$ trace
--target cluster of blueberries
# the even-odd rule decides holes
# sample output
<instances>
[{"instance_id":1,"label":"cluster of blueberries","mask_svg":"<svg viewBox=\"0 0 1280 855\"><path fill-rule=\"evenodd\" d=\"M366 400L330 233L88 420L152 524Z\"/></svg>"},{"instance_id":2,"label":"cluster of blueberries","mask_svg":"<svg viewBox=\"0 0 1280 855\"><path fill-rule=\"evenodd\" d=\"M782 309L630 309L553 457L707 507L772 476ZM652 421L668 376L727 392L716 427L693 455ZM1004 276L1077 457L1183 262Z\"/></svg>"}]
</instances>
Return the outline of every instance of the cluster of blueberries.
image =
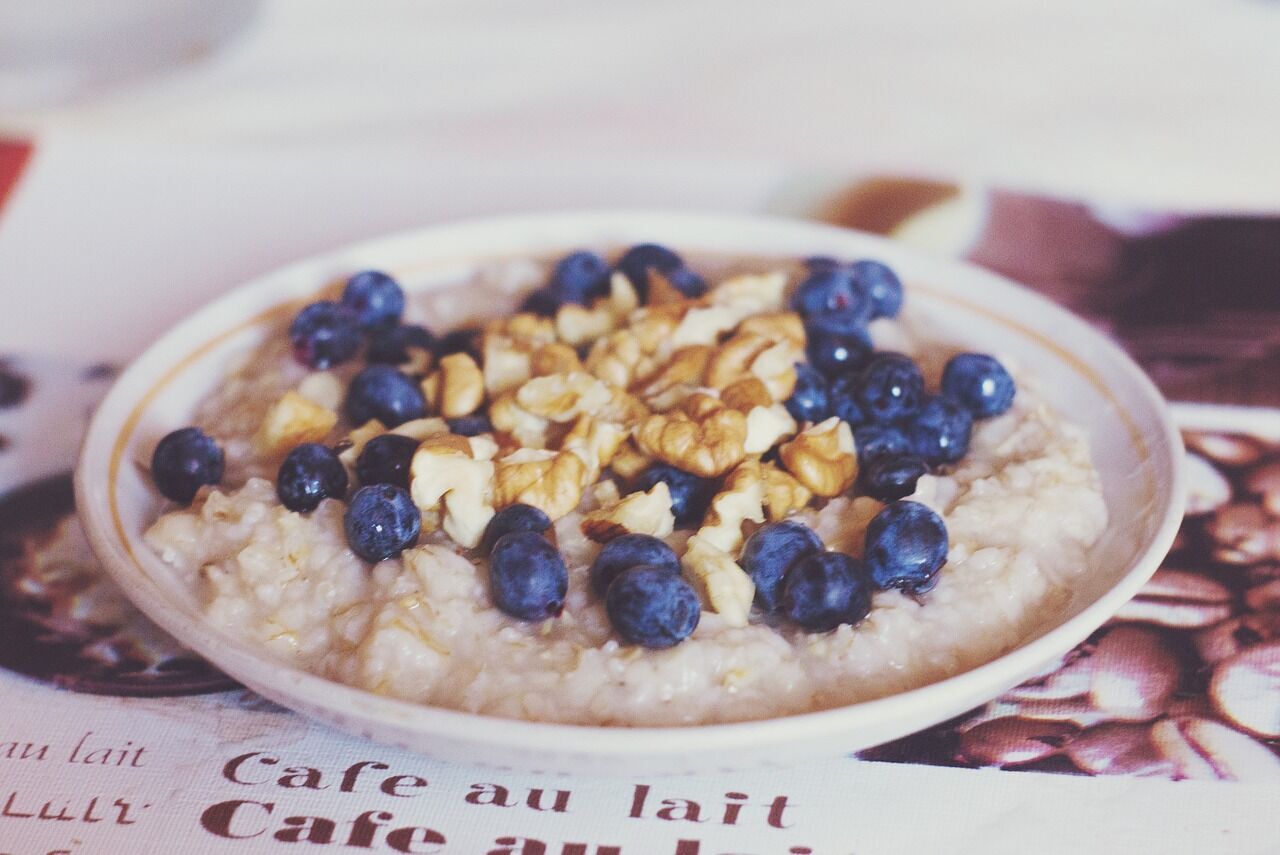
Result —
<instances>
[{"instance_id":1,"label":"cluster of blueberries","mask_svg":"<svg viewBox=\"0 0 1280 855\"><path fill-rule=\"evenodd\" d=\"M893 501L914 492L917 480L932 467L958 461L967 452L973 420L1001 414L1010 408L1016 391L1013 379L997 360L981 353L958 354L946 364L939 395L926 395L921 369L908 355L892 352L874 352L866 324L879 317L896 317L902 306L902 285L891 269L876 261L861 261L846 265L825 257L808 259L809 275L796 290L791 307L803 317L806 330L808 363L797 364L797 387L785 406L797 420L815 422L837 415L852 427L859 458L861 492L882 501Z\"/></svg>"},{"instance_id":2,"label":"cluster of blueberries","mask_svg":"<svg viewBox=\"0 0 1280 855\"><path fill-rule=\"evenodd\" d=\"M891 269L873 260L842 264L828 258L812 258L791 305L805 320L808 362L797 365L798 384L786 407L799 420L817 422L836 414L854 427L863 491L889 503L868 526L864 559L826 550L819 536L799 522L787 521L761 527L746 542L741 564L755 582L757 607L815 633L864 618L874 589L897 588L919 594L931 589L948 550L943 520L922 504L901 500L930 467L958 460L967 449L972 420L1002 413L1013 403L1014 382L996 359L980 354L960 354L947 364L939 395L925 396L920 368L906 355L873 351L866 325L875 318L897 316L902 306L902 285ZM438 338L423 326L401 323L406 298L397 281L382 272L366 270L349 278L339 300L313 302L298 312L288 331L293 354L300 363L321 371L355 358L363 350L368 365L352 378L343 408L352 425L375 419L390 427L427 415L418 381L400 369L416 348L440 357L462 351L479 357L479 330L467 327ZM591 570L592 589L604 600L613 627L626 642L653 648L670 647L694 632L700 615L699 598L682 575L675 551L657 538L629 533L604 545ZM496 606L514 617L535 622L561 613L569 580L548 516L532 506L514 505L495 514L481 546L489 555L491 592ZM345 534L352 552L370 563L393 557L418 540L422 519L409 494L410 463L418 442L408 437L385 433L367 442L354 467L361 486L352 495L344 515ZM586 304L608 294L611 274L624 272L645 302L653 272L689 298L704 295L707 283L674 252L656 244L640 244L626 251L614 265L589 250L571 253L556 263L546 284L528 296L521 309L551 316L564 303ZM223 449L200 429L188 426L163 437L152 457L152 475L160 492L173 501L188 505L201 486L220 482L224 467ZM276 491L286 509L307 513L327 498L345 499L350 479L334 448L306 442L289 451L277 472ZM660 481L668 484L677 527L697 526L719 487L718 482L657 462L639 476L637 487L647 491ZM479 414L449 421L452 432L469 437L493 429L486 416Z\"/></svg>"}]
</instances>

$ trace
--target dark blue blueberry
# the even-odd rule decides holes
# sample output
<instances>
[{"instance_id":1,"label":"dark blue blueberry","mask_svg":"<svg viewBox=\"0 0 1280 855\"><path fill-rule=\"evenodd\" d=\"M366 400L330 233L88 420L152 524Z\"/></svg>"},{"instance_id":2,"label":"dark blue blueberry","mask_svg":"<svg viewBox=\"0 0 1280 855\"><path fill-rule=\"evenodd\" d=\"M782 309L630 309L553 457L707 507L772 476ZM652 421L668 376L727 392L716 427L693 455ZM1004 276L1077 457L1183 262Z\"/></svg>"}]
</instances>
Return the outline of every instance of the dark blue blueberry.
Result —
<instances>
[{"instance_id":1,"label":"dark blue blueberry","mask_svg":"<svg viewBox=\"0 0 1280 855\"><path fill-rule=\"evenodd\" d=\"M855 327L848 331L833 329L821 323L806 323L806 352L810 363L828 376L834 376L854 371L866 363L873 351L871 340L864 330Z\"/></svg>"},{"instance_id":2,"label":"dark blue blueberry","mask_svg":"<svg viewBox=\"0 0 1280 855\"><path fill-rule=\"evenodd\" d=\"M913 414L921 407L924 395L924 382L919 367L910 357L900 353L882 352L874 355L860 372L856 389L856 398L861 409L868 420L881 423L895 421Z\"/></svg>"},{"instance_id":3,"label":"dark blue blueberry","mask_svg":"<svg viewBox=\"0 0 1280 855\"><path fill-rule=\"evenodd\" d=\"M413 358L415 350L433 353L437 343L435 336L425 327L418 325L399 325L389 329L376 331L370 336L366 350L366 358L368 362L398 365L408 362Z\"/></svg>"},{"instance_id":4,"label":"dark blue blueberry","mask_svg":"<svg viewBox=\"0 0 1280 855\"><path fill-rule=\"evenodd\" d=\"M667 484L671 495L672 509L677 527L692 527L701 521L711 500L717 491L717 482L713 479L703 478L664 463L654 463L637 478L638 487L646 492L660 481Z\"/></svg>"},{"instance_id":5,"label":"dark blue blueberry","mask_svg":"<svg viewBox=\"0 0 1280 855\"><path fill-rule=\"evenodd\" d=\"M344 516L344 527L348 545L355 554L366 561L374 563L397 555L415 542L420 532L421 512L414 504L407 490L388 484L361 487L352 497Z\"/></svg>"},{"instance_id":6,"label":"dark blue blueberry","mask_svg":"<svg viewBox=\"0 0 1280 855\"><path fill-rule=\"evenodd\" d=\"M663 567L642 565L627 569L619 575L607 589L606 609L614 629L624 641L651 649L662 649L672 647L691 635L699 623L701 608L698 596L680 574Z\"/></svg>"},{"instance_id":7,"label":"dark blue blueberry","mask_svg":"<svg viewBox=\"0 0 1280 855\"><path fill-rule=\"evenodd\" d=\"M348 389L345 404L345 411L350 422L355 425L361 425L371 419L376 419L391 428L410 420L426 416L426 404L419 386L410 378L393 367L386 365L373 365L364 369L353 378Z\"/></svg>"},{"instance_id":8,"label":"dark blue blueberry","mask_svg":"<svg viewBox=\"0 0 1280 855\"><path fill-rule=\"evenodd\" d=\"M636 245L625 252L615 265L615 269L627 276L639 295L642 303L647 301L649 286L649 275L651 271L660 274L686 297L699 297L706 293L707 287L705 281L688 267L679 255L666 247L651 243Z\"/></svg>"},{"instance_id":9,"label":"dark blue blueberry","mask_svg":"<svg viewBox=\"0 0 1280 855\"><path fill-rule=\"evenodd\" d=\"M398 324L405 307L405 296L399 284L391 276L379 271L369 270L354 274L347 282L340 300L341 305L353 313L359 325L366 330L386 329Z\"/></svg>"},{"instance_id":10,"label":"dark blue blueberry","mask_svg":"<svg viewBox=\"0 0 1280 855\"><path fill-rule=\"evenodd\" d=\"M616 577L626 569L641 565L655 566L677 574L681 571L679 559L672 548L658 538L642 534L626 534L609 541L602 549L593 563L590 571L591 587L602 598Z\"/></svg>"},{"instance_id":11,"label":"dark blue blueberry","mask_svg":"<svg viewBox=\"0 0 1280 855\"><path fill-rule=\"evenodd\" d=\"M605 296L609 293L609 282L611 270L607 262L598 254L588 251L578 251L565 256L557 262L546 285L546 290L563 302L589 305L591 300Z\"/></svg>"},{"instance_id":12,"label":"dark blue blueberry","mask_svg":"<svg viewBox=\"0 0 1280 855\"><path fill-rule=\"evenodd\" d=\"M810 272L816 272L834 269L843 266L836 258L829 256L820 255L806 257L802 262Z\"/></svg>"},{"instance_id":13,"label":"dark blue blueberry","mask_svg":"<svg viewBox=\"0 0 1280 855\"><path fill-rule=\"evenodd\" d=\"M839 267L818 270L801 282L792 298L792 307L807 319L836 312L844 326L865 324L871 318L871 301L847 269Z\"/></svg>"},{"instance_id":14,"label":"dark blue blueberry","mask_svg":"<svg viewBox=\"0 0 1280 855\"><path fill-rule=\"evenodd\" d=\"M832 415L830 391L825 377L816 368L804 363L797 363L796 368L796 384L792 395L785 403L786 408L792 417L799 421L820 422Z\"/></svg>"},{"instance_id":15,"label":"dark blue blueberry","mask_svg":"<svg viewBox=\"0 0 1280 855\"><path fill-rule=\"evenodd\" d=\"M490 592L495 605L509 615L527 621L540 621L559 615L562 611L568 584L567 568L557 548L541 535L531 531L513 531L497 539L493 546L489 560Z\"/></svg>"},{"instance_id":16,"label":"dark blue blueberry","mask_svg":"<svg viewBox=\"0 0 1280 855\"><path fill-rule=\"evenodd\" d=\"M306 305L295 317L290 326L288 334L295 359L309 368L326 369L351 359L359 351L363 336L353 314L333 301L321 301Z\"/></svg>"},{"instance_id":17,"label":"dark blue blueberry","mask_svg":"<svg viewBox=\"0 0 1280 855\"><path fill-rule=\"evenodd\" d=\"M831 380L830 387L831 415L837 416L855 428L864 423L867 419L858 402L856 394L857 382L857 373L840 375Z\"/></svg>"},{"instance_id":18,"label":"dark blue blueberry","mask_svg":"<svg viewBox=\"0 0 1280 855\"><path fill-rule=\"evenodd\" d=\"M450 431L457 435L470 437L485 433L493 432L494 428L488 417L482 414L471 415L447 420Z\"/></svg>"},{"instance_id":19,"label":"dark blue blueberry","mask_svg":"<svg viewBox=\"0 0 1280 855\"><path fill-rule=\"evenodd\" d=\"M524 504L513 504L497 512L491 519L482 538L482 549L487 552L491 550L494 544L503 536L517 531L528 532L544 535L552 529L552 522L545 512L538 508Z\"/></svg>"},{"instance_id":20,"label":"dark blue blueberry","mask_svg":"<svg viewBox=\"0 0 1280 855\"><path fill-rule=\"evenodd\" d=\"M804 524L794 521L784 521L764 526L759 529L745 542L741 557L741 565L755 583L755 602L765 612L777 611L781 583L789 567L798 559L806 555L824 550L824 545L820 537Z\"/></svg>"},{"instance_id":21,"label":"dark blue blueberry","mask_svg":"<svg viewBox=\"0 0 1280 855\"><path fill-rule=\"evenodd\" d=\"M914 492L919 478L928 472L928 466L921 457L911 454L901 455L882 455L872 458L860 471L863 488L867 495L882 502L890 502L906 497Z\"/></svg>"},{"instance_id":22,"label":"dark blue blueberry","mask_svg":"<svg viewBox=\"0 0 1280 855\"><path fill-rule=\"evenodd\" d=\"M854 428L854 440L860 467L869 465L873 461L886 456L902 456L912 453L912 444L906 433L899 426L883 424L868 424Z\"/></svg>"},{"instance_id":23,"label":"dark blue blueberry","mask_svg":"<svg viewBox=\"0 0 1280 855\"><path fill-rule=\"evenodd\" d=\"M930 590L936 582L936 575L945 562L948 549L948 534L943 520L927 506L913 501L897 501L888 505L873 518L866 531L864 557L873 580L881 588L899 588L916 594Z\"/></svg>"},{"instance_id":24,"label":"dark blue blueberry","mask_svg":"<svg viewBox=\"0 0 1280 855\"><path fill-rule=\"evenodd\" d=\"M390 484L408 489L410 480L410 464L420 442L410 437L387 433L374 437L365 444L356 461L356 473L361 485Z\"/></svg>"},{"instance_id":25,"label":"dark blue blueberry","mask_svg":"<svg viewBox=\"0 0 1280 855\"><path fill-rule=\"evenodd\" d=\"M903 301L903 288L900 280L892 269L880 262L872 260L862 260L852 264L849 268L851 274L868 296L871 303L871 318L892 318L897 316L901 310Z\"/></svg>"},{"instance_id":26,"label":"dark blue blueberry","mask_svg":"<svg viewBox=\"0 0 1280 855\"><path fill-rule=\"evenodd\" d=\"M957 354L949 360L944 370L941 387L942 392L964 406L977 418L984 418L1004 413L1011 407L1016 391L1014 380L1000 362L988 355L975 353Z\"/></svg>"},{"instance_id":27,"label":"dark blue blueberry","mask_svg":"<svg viewBox=\"0 0 1280 855\"><path fill-rule=\"evenodd\" d=\"M450 332L437 340L435 351L439 358L455 353L468 353L478 364L482 364L482 341L483 331L478 327L464 327Z\"/></svg>"},{"instance_id":28,"label":"dark blue blueberry","mask_svg":"<svg viewBox=\"0 0 1280 855\"><path fill-rule=\"evenodd\" d=\"M872 585L862 562L846 554L838 552L818 552L802 556L791 565L782 581L780 603L782 613L792 622L810 632L826 632L844 623L856 624L870 612Z\"/></svg>"},{"instance_id":29,"label":"dark blue blueberry","mask_svg":"<svg viewBox=\"0 0 1280 855\"><path fill-rule=\"evenodd\" d=\"M520 312L529 312L546 317L554 317L563 303L558 297L546 289L538 289L529 293L520 305Z\"/></svg>"},{"instance_id":30,"label":"dark blue blueberry","mask_svg":"<svg viewBox=\"0 0 1280 855\"><path fill-rule=\"evenodd\" d=\"M213 439L198 428L188 427L171 432L161 439L154 450L151 463L152 478L163 496L184 505L190 504L200 486L216 484L221 480L224 468L224 453Z\"/></svg>"},{"instance_id":31,"label":"dark blue blueberry","mask_svg":"<svg viewBox=\"0 0 1280 855\"><path fill-rule=\"evenodd\" d=\"M284 506L290 510L304 512L314 510L324 498L343 499L348 486L348 476L345 468L335 452L326 446L314 443L304 443L294 448L287 454L278 471L276 485L277 494Z\"/></svg>"},{"instance_id":32,"label":"dark blue blueberry","mask_svg":"<svg viewBox=\"0 0 1280 855\"><path fill-rule=\"evenodd\" d=\"M959 461L968 450L972 425L972 416L969 411L946 395L936 395L927 399L921 409L909 420L907 431L915 452L931 465L937 465Z\"/></svg>"}]
</instances>

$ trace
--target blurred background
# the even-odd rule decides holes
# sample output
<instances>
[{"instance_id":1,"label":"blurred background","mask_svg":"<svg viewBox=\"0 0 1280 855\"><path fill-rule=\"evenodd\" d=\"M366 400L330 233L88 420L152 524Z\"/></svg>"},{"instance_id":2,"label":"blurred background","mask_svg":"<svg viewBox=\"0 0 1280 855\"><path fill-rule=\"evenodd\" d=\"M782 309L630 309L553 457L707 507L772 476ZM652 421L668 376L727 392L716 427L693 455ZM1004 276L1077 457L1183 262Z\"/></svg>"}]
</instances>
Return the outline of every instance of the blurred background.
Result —
<instances>
[{"instance_id":1,"label":"blurred background","mask_svg":"<svg viewBox=\"0 0 1280 855\"><path fill-rule=\"evenodd\" d=\"M219 0L0 0L0 177L13 196L0 237L0 282L51 281L39 300L0 284L0 315L25 319L4 327L3 349L39 348L58 335L118 360L133 354L159 326L250 274L342 241L456 216L553 207L638 205L757 211L821 219L898 236L930 251L963 255L1038 287L1118 333L1173 397L1280 404L1280 15L1276 0L1133 0L1039 4L1010 0L931 2L668 0L632 3L573 0ZM144 321L132 300L148 294Z\"/></svg>"}]
</instances>

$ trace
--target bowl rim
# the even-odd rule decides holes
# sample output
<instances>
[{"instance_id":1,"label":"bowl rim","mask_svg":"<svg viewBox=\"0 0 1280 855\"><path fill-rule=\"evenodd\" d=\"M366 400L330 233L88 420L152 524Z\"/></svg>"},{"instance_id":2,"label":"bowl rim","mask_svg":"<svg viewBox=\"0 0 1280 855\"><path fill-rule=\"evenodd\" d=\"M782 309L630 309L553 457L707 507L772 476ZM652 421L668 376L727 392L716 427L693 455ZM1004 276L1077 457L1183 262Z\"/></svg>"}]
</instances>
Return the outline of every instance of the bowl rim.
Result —
<instances>
[{"instance_id":1,"label":"bowl rim","mask_svg":"<svg viewBox=\"0 0 1280 855\"><path fill-rule=\"evenodd\" d=\"M146 615L184 644L251 688L268 684L254 672L271 669L271 687L287 686L291 700L281 702L315 715L314 710L340 710L424 735L522 750L541 745L562 753L621 758L653 754L656 743L664 754L709 752L783 744L802 730L807 739L847 732L912 702L922 707L944 709L957 695L972 696L976 687L1000 684L1010 688L1085 639L1130 599L1155 571L1172 544L1183 514L1185 494L1181 436L1165 401L1153 383L1116 343L1049 299L1002 276L960 260L925 256L879 236L824 224L771 216L634 209L578 209L541 213L472 218L410 229L334 248L276 268L228 290L190 314L154 341L121 373L95 413L85 437L75 474L76 504L91 544L111 576ZM159 359L179 341L192 337L207 344L263 320L243 317L235 330L208 321L251 295L275 293L305 270L352 255L368 257L412 241L482 231L527 232L581 222L600 232L639 233L645 221L710 228L791 230L800 239L859 242L859 253L910 257L913 267L956 272L1008 288L1088 340L1107 363L1120 369L1160 424L1143 435L1168 454L1148 458L1151 464L1168 463L1167 495L1153 486L1153 512L1161 521L1113 586L1072 616L991 661L924 686L849 705L750 721L670 726L621 726L569 724L513 719L434 706L379 695L302 670L254 650L204 621L184 622L147 574L142 562L166 567L154 553L134 554L119 523L97 497L106 496L113 507L116 497L108 478L111 450L123 446L154 391L138 397L132 386L154 387L171 363ZM275 309L296 302L283 295ZM219 333L202 332L209 325Z\"/></svg>"}]
</instances>

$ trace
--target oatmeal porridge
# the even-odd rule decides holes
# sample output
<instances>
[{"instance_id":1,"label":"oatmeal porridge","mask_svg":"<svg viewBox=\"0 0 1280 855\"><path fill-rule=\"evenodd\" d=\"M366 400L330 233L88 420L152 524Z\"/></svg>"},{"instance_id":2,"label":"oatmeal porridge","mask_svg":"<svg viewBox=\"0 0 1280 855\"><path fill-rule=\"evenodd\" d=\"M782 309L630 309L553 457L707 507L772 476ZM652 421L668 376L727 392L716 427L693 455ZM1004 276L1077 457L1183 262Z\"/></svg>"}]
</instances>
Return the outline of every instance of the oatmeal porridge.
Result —
<instances>
[{"instance_id":1,"label":"oatmeal porridge","mask_svg":"<svg viewBox=\"0 0 1280 855\"><path fill-rule=\"evenodd\" d=\"M505 261L480 266L467 282L406 297L391 276L357 273L333 299L310 304L239 361L187 427L163 438L149 463L157 488L173 502L147 532L147 542L197 594L210 622L291 665L373 692L426 704L512 718L597 725L680 725L760 719L844 705L922 686L992 660L1024 641L1064 605L1108 514L1084 434L1045 404L1034 377L930 336L889 269L874 262L683 259L665 248L642 244L613 261L586 250L553 262Z\"/></svg>"}]
</instances>

